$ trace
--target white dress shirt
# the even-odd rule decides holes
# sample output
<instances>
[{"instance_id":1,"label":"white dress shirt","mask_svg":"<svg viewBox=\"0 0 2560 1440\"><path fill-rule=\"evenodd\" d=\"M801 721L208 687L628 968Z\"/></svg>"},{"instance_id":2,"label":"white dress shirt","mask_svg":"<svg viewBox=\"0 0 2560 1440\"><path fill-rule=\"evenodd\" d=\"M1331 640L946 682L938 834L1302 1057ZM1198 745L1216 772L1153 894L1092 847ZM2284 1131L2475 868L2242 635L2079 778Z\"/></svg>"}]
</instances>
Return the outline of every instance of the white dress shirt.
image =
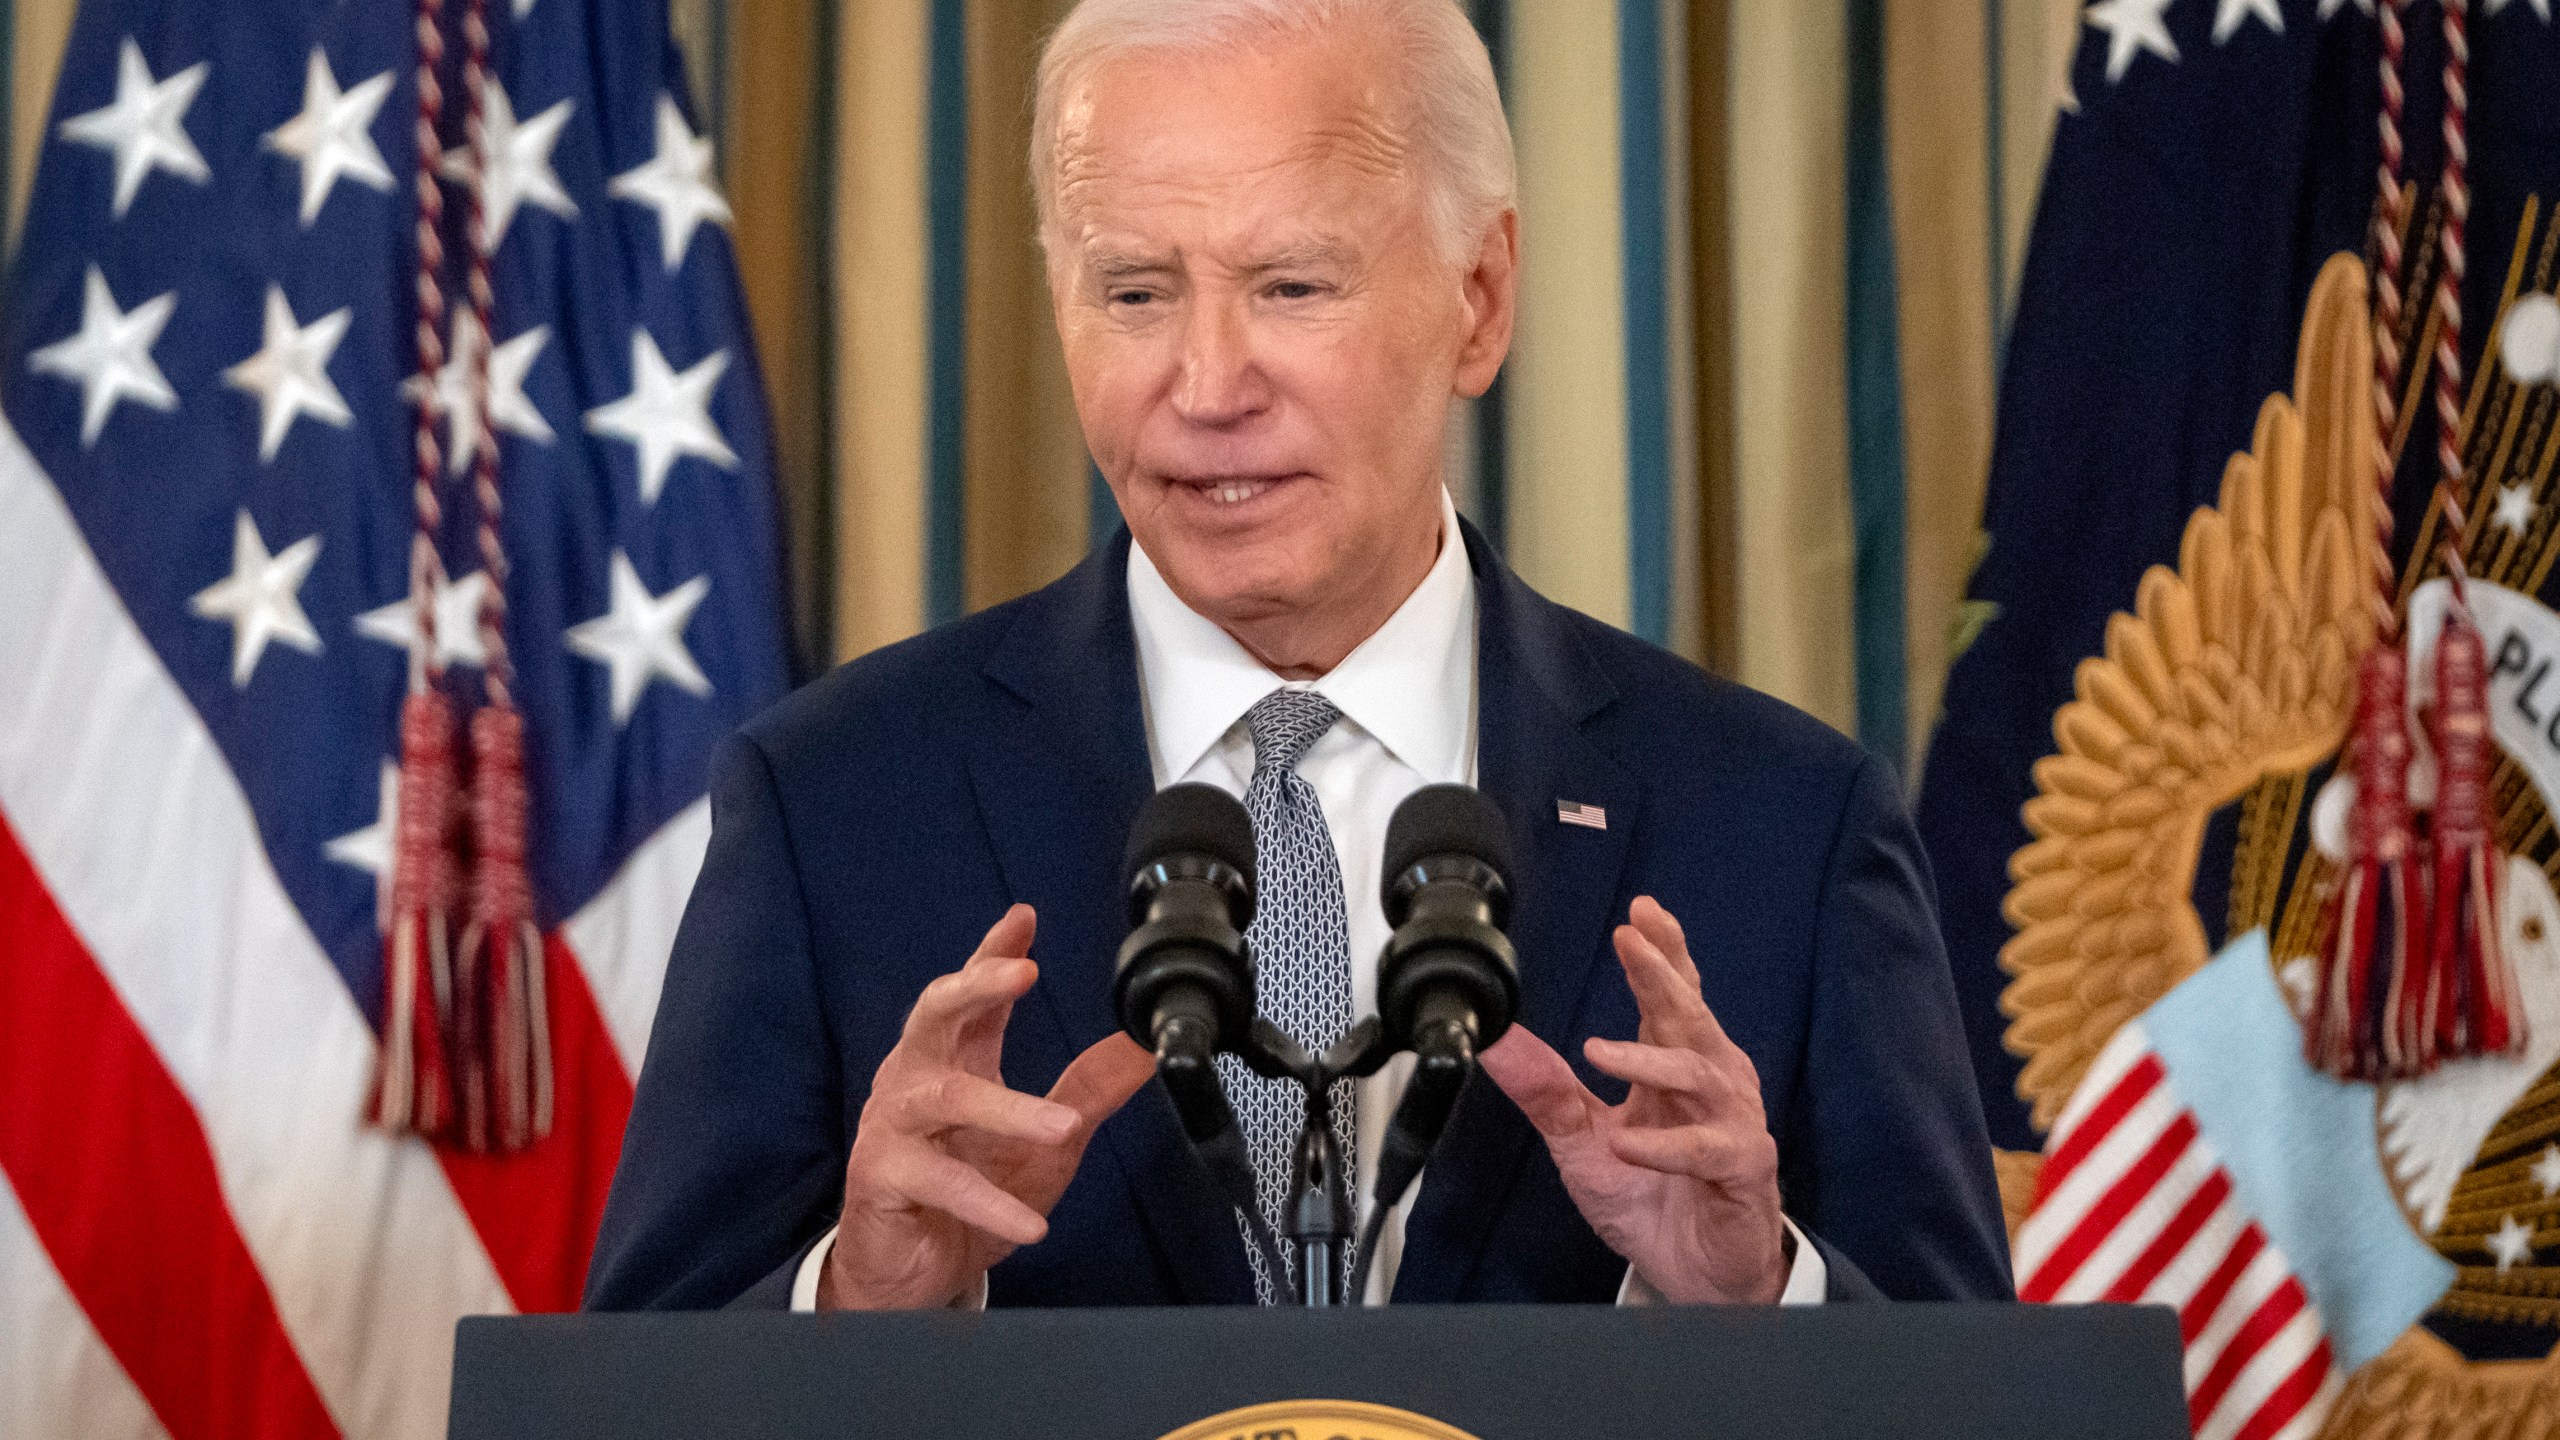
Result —
<instances>
[{"instance_id":1,"label":"white dress shirt","mask_svg":"<svg viewBox=\"0 0 2560 1440\"><path fill-rule=\"evenodd\" d=\"M1142 548L1131 545L1127 582L1153 779L1159 789L1178 782L1209 783L1241 798L1253 771L1253 745L1243 717L1258 700L1281 688L1314 690L1332 703L1344 717L1309 749L1297 767L1318 798L1344 874L1355 1017L1376 1011L1377 965L1390 934L1379 897L1384 841L1392 813L1411 792L1432 783L1476 783L1476 596L1455 512L1444 493L1441 546L1436 561L1410 597L1332 671L1314 681L1285 681L1176 596ZM1359 1208L1366 1215L1382 1139L1411 1070L1412 1056L1402 1054L1375 1076L1358 1083L1356 1178L1363 1187ZM1384 1304L1400 1265L1405 1215L1422 1185L1417 1181L1386 1221L1362 1303ZM1828 1280L1824 1261L1788 1222L1796 1251L1781 1303L1819 1303ZM832 1232L813 1249L795 1278L794 1309L812 1309ZM1658 1298L1630 1267L1620 1303L1648 1303ZM961 1304L984 1303L983 1283Z\"/></svg>"}]
</instances>

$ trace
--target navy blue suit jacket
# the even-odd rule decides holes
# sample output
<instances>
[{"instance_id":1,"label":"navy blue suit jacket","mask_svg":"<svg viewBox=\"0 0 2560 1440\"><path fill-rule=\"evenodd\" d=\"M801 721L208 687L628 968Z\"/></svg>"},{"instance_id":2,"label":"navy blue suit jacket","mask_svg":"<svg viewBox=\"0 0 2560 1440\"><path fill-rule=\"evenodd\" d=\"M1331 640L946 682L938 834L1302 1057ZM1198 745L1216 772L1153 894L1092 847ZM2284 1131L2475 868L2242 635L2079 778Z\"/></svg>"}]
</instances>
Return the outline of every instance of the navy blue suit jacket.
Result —
<instances>
[{"instance_id":1,"label":"navy blue suit jacket","mask_svg":"<svg viewBox=\"0 0 2560 1440\"><path fill-rule=\"evenodd\" d=\"M590 1308L782 1306L799 1259L834 1220L847 1153L872 1078L924 984L958 965L1011 902L1036 906L1041 980L1011 1017L1001 1065L1008 1085L1039 1094L1080 1050L1111 1031L1110 968L1126 927L1118 862L1127 827L1153 786L1125 588L1126 533L1051 587L847 664L747 725L715 763L712 842L675 946L587 1287ZM1788 1213L1823 1246L1835 1294L1931 1299L2009 1295L2003 1222L1926 866L1884 766L1809 717L1534 594L1468 529L1478 600L1479 780L1513 827L1523 1023L1556 1046L1606 1099L1624 1090L1580 1060L1585 1036L1634 1037L1638 1015L1609 938L1636 894L1654 894L1685 924L1711 1008L1757 1066ZM1249 1303L1253 1290L1232 1211L1187 1148L1162 1087L1151 1084L1097 1133L1044 1238L990 1273L993 1305ZM1412 1208L1396 1301L1611 1301L1626 1269L1579 1216L1538 1136L1507 1097L1479 1075L1456 1108ZM1558 823L1559 799L1605 808L1605 830Z\"/></svg>"}]
</instances>

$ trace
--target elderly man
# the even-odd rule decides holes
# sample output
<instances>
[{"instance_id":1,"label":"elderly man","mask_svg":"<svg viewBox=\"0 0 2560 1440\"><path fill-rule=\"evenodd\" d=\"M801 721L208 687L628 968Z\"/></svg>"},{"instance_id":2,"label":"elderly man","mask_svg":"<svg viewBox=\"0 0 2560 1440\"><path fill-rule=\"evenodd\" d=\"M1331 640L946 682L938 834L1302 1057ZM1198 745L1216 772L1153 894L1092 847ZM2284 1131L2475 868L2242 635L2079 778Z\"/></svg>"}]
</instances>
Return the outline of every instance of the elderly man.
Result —
<instances>
[{"instance_id":1,"label":"elderly man","mask_svg":"<svg viewBox=\"0 0 2560 1440\"><path fill-rule=\"evenodd\" d=\"M1416 1196L1382 1241L1367 1300L1752 1301L2005 1296L2003 1228L1924 865L1883 768L1817 722L1534 595L1451 509L1438 474L1451 402L1490 385L1512 335L1518 247L1510 141L1484 49L1450 0L1086 0L1054 35L1040 69L1032 165L1056 318L1086 439L1129 528L1048 589L851 663L751 724L718 763L712 845L679 937L588 1286L594 1307L1266 1303L1285 1293L1186 1144L1145 1052L1114 1031L1109 977L1124 926L1119 841L1151 789L1193 779L1241 794L1253 819L1265 897L1252 929L1265 1013L1321 1045L1373 1004L1381 838L1396 802L1426 782L1475 783L1500 804L1513 832L1522 1011L1454 1112ZM1278 1204L1287 1107L1232 1069L1268 1215ZM1390 1069L1347 1110L1365 1178L1402 1072Z\"/></svg>"}]
</instances>

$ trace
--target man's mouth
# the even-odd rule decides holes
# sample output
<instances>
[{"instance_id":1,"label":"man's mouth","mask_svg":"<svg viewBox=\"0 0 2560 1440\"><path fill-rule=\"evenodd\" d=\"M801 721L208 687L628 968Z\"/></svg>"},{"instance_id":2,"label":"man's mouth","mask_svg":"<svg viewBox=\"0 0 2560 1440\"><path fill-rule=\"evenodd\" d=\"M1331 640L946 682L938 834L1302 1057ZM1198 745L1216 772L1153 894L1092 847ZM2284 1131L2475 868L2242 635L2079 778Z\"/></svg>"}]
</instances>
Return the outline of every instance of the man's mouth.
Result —
<instances>
[{"instance_id":1,"label":"man's mouth","mask_svg":"<svg viewBox=\"0 0 2560 1440\"><path fill-rule=\"evenodd\" d=\"M1179 482L1194 490L1216 505L1223 506L1237 505L1252 500L1285 480L1287 476L1267 475L1263 476L1232 476L1186 480Z\"/></svg>"}]
</instances>

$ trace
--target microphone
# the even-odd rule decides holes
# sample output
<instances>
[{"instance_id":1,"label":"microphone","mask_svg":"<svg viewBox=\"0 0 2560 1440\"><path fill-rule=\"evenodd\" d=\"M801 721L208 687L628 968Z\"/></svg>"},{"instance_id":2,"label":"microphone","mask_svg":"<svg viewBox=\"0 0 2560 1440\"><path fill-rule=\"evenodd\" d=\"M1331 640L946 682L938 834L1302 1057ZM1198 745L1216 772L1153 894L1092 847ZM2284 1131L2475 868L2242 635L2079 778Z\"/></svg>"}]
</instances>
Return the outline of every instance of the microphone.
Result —
<instances>
[{"instance_id":1,"label":"microphone","mask_svg":"<svg viewBox=\"0 0 2560 1440\"><path fill-rule=\"evenodd\" d=\"M1131 827L1126 853L1129 919L1134 928L1119 951L1113 997L1122 1029L1157 1056L1157 1070L1188 1139L1213 1180L1250 1220L1247 1233L1275 1278L1290 1273L1272 1228L1262 1216L1249 1157L1214 1063L1221 1050L1253 1055L1252 1029L1256 1013L1251 959L1243 931L1254 915L1254 847L1250 818L1238 800L1212 785L1184 782L1151 795Z\"/></svg>"},{"instance_id":2,"label":"microphone","mask_svg":"<svg viewBox=\"0 0 2560 1440\"><path fill-rule=\"evenodd\" d=\"M1511 912L1507 830L1499 808L1481 792L1464 785L1442 784L1419 788L1396 808L1387 833L1381 899L1392 933L1378 975L1380 1014L1391 1047L1413 1049L1425 1072L1439 1064L1470 1066L1477 1051L1496 1042L1511 1025L1520 998L1516 956L1503 930Z\"/></svg>"},{"instance_id":3,"label":"microphone","mask_svg":"<svg viewBox=\"0 0 2560 1440\"><path fill-rule=\"evenodd\" d=\"M1385 846L1381 901L1393 932L1379 966L1379 1000L1384 1046L1414 1051L1417 1063L1382 1142L1371 1209L1357 1245L1350 1295L1363 1295L1385 1221L1422 1170L1475 1066L1477 1052L1499 1040L1513 1022L1519 999L1516 955L1503 930L1510 913L1507 829L1498 806L1473 787L1444 784L1424 787L1404 799L1391 818Z\"/></svg>"},{"instance_id":4,"label":"microphone","mask_svg":"<svg viewBox=\"0 0 2560 1440\"><path fill-rule=\"evenodd\" d=\"M1157 792L1142 808L1130 831L1125 865L1132 932L1119 950L1114 986L1117 1015L1125 1032L1158 1056L1160 1068L1204 1070L1218 1051L1244 1048L1255 1014L1252 968L1242 932L1254 911L1254 844L1249 816L1237 799L1211 785L1186 782Z\"/></svg>"}]
</instances>

